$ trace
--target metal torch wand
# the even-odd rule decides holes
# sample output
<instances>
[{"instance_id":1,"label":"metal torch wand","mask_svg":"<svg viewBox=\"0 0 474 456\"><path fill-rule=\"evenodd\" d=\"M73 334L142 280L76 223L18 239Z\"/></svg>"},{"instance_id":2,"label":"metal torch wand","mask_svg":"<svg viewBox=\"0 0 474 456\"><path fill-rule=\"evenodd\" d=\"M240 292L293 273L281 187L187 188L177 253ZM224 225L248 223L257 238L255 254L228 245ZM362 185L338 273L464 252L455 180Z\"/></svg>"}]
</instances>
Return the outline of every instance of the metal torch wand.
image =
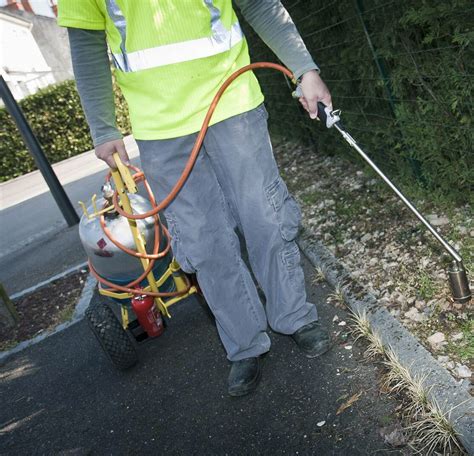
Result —
<instances>
[{"instance_id":1,"label":"metal torch wand","mask_svg":"<svg viewBox=\"0 0 474 456\"><path fill-rule=\"evenodd\" d=\"M340 118L341 110L332 110L319 101L318 106L318 119L323 122L327 128L335 127L349 145L357 151L362 157L395 193L413 213L428 229L453 259L452 263L448 271L449 281L454 301L461 303L466 303L470 301L472 295L470 290L468 278L460 255L440 234L424 217L416 208L388 178L367 155L361 148L350 134L346 131L341 122ZM300 98L302 95L299 85L294 93L293 91L293 97Z\"/></svg>"}]
</instances>

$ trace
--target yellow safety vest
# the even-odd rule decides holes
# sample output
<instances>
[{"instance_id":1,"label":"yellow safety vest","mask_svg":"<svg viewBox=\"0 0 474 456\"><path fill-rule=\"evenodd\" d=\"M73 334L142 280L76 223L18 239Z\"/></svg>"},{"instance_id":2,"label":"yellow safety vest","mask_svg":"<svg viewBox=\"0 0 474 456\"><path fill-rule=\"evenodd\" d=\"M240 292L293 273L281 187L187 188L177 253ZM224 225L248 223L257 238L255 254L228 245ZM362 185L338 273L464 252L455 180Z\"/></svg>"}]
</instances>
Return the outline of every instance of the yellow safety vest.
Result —
<instances>
[{"instance_id":1,"label":"yellow safety vest","mask_svg":"<svg viewBox=\"0 0 474 456\"><path fill-rule=\"evenodd\" d=\"M199 130L210 102L220 86L231 73L249 63L248 47L230 0L58 0L58 22L60 26L106 31L107 39L116 69L117 80L129 107L133 133L135 138L143 140L166 139L191 134ZM213 124L256 107L264 100L257 80L250 71L238 78L224 94L211 120Z\"/></svg>"}]
</instances>

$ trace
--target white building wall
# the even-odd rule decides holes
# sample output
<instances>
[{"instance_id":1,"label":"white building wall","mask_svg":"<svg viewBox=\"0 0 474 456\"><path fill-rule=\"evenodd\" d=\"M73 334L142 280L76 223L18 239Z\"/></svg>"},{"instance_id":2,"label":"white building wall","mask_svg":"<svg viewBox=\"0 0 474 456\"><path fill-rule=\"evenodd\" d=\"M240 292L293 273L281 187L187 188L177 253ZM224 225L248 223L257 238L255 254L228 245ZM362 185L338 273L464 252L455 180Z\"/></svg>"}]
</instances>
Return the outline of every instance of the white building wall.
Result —
<instances>
[{"instance_id":1,"label":"white building wall","mask_svg":"<svg viewBox=\"0 0 474 456\"><path fill-rule=\"evenodd\" d=\"M26 96L35 93L38 89L56 82L51 69L48 65L31 31L31 23L23 19L0 12L0 72L7 82L16 99L20 99Z\"/></svg>"},{"instance_id":2,"label":"white building wall","mask_svg":"<svg viewBox=\"0 0 474 456\"><path fill-rule=\"evenodd\" d=\"M0 7L5 7L9 5L21 11L30 11L30 8L34 14L52 18L55 18L55 15L53 7L57 6L57 0L4 0L0 0Z\"/></svg>"}]
</instances>

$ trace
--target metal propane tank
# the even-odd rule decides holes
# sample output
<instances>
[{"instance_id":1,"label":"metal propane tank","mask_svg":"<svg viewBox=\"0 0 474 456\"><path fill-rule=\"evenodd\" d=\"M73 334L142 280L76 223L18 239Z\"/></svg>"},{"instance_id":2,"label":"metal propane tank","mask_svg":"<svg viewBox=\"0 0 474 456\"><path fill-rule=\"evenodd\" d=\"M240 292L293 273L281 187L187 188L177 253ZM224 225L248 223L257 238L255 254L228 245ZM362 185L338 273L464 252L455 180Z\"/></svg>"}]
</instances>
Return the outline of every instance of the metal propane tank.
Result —
<instances>
[{"instance_id":1,"label":"metal propane tank","mask_svg":"<svg viewBox=\"0 0 474 456\"><path fill-rule=\"evenodd\" d=\"M84 212L79 225L79 233L82 244L93 267L102 277L118 285L124 285L134 280L143 273L143 267L139 259L132 256L118 248L105 234L100 224L99 212L106 207L111 206L110 196L111 190L106 184L102 189L104 196L96 199L94 194L91 205L87 207L83 206ZM130 229L128 220L114 210L104 212L105 223L113 238L129 249L136 250L134 239ZM135 221L139 230L143 237L146 246L151 249L155 242L154 229L155 219L152 217ZM134 214L142 214L152 209L151 203L145 198L137 194L130 194L129 197ZM153 270L155 277L161 277L172 261L171 250L167 255L156 261ZM170 278L160 287L160 291L166 292L174 291L174 281ZM166 247L167 238L161 230L160 245L160 251ZM142 285L147 286L146 279Z\"/></svg>"}]
</instances>

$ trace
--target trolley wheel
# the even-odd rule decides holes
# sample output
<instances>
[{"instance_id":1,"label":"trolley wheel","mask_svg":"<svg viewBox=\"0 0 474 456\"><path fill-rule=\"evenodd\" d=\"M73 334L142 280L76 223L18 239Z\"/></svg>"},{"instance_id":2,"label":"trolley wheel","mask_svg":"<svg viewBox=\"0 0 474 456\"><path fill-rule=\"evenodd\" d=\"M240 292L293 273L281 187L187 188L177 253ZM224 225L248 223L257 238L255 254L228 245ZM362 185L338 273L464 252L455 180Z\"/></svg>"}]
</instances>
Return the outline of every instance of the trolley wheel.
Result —
<instances>
[{"instance_id":1,"label":"trolley wheel","mask_svg":"<svg viewBox=\"0 0 474 456\"><path fill-rule=\"evenodd\" d=\"M120 370L125 370L130 368L138 362L138 356L133 343L110 307L102 301L94 301L93 299L85 313L89 326L99 342L107 356L116 368Z\"/></svg>"}]
</instances>

